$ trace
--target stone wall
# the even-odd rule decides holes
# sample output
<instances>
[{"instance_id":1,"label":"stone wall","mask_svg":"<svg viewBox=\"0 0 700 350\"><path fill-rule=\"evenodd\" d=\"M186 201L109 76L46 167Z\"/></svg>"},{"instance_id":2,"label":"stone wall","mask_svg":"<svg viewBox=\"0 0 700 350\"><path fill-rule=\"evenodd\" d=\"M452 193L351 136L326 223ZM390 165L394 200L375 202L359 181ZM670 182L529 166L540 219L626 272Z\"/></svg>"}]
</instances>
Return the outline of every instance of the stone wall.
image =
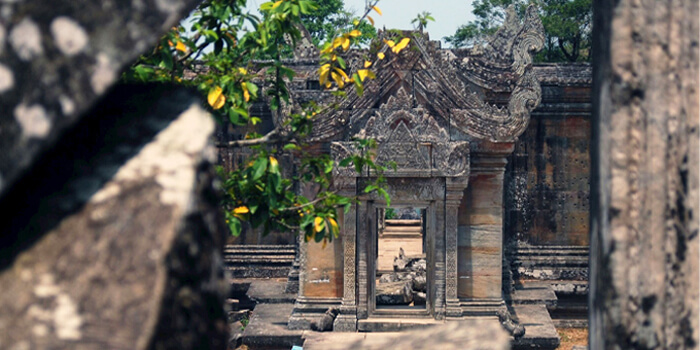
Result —
<instances>
[{"instance_id":1,"label":"stone wall","mask_svg":"<svg viewBox=\"0 0 700 350\"><path fill-rule=\"evenodd\" d=\"M522 245L543 246L588 246L589 179L590 163L589 157L590 135L590 100L591 66L587 64L539 64L534 67L542 86L542 104L533 111L527 130L518 139L506 170L505 211L505 233L507 238Z\"/></svg>"}]
</instances>

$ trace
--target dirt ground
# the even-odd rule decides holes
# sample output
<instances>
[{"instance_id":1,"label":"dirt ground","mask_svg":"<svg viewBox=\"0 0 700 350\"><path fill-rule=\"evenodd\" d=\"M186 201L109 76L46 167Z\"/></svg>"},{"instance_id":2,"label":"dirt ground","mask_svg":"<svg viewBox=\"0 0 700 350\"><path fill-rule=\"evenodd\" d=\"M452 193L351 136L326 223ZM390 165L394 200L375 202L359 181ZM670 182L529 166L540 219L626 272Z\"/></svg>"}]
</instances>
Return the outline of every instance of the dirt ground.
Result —
<instances>
[{"instance_id":1,"label":"dirt ground","mask_svg":"<svg viewBox=\"0 0 700 350\"><path fill-rule=\"evenodd\" d=\"M556 349L561 350L571 350L573 346L580 345L584 345L584 346L588 344L588 328L563 328L557 330L561 339L560 346Z\"/></svg>"}]
</instances>

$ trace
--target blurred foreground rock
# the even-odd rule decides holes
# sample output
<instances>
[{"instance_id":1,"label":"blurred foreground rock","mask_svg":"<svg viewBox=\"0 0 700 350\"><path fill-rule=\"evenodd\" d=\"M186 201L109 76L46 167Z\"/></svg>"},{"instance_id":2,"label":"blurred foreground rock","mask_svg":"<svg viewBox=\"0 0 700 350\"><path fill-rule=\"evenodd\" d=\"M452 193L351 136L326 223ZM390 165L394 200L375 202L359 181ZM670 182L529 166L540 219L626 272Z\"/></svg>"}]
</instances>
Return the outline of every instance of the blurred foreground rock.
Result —
<instances>
[{"instance_id":1,"label":"blurred foreground rock","mask_svg":"<svg viewBox=\"0 0 700 350\"><path fill-rule=\"evenodd\" d=\"M40 157L29 172L0 198L0 209L5 217L0 276L0 349L146 349L225 349L228 329L223 308L225 285L223 278L221 253L226 232L217 207L219 199L214 187L215 177L212 164L215 159L210 140L215 122L203 108L196 93L185 89L154 85L118 87L57 143L52 151Z\"/></svg>"},{"instance_id":2,"label":"blurred foreground rock","mask_svg":"<svg viewBox=\"0 0 700 350\"><path fill-rule=\"evenodd\" d=\"M50 149L65 131L79 120L101 95L107 92L120 76L122 70L144 52L154 47L159 37L190 12L201 1L191 0L158 0L154 1L110 0L56 0L49 3L39 0L0 1L0 195L16 181L34 162L41 152Z\"/></svg>"}]
</instances>

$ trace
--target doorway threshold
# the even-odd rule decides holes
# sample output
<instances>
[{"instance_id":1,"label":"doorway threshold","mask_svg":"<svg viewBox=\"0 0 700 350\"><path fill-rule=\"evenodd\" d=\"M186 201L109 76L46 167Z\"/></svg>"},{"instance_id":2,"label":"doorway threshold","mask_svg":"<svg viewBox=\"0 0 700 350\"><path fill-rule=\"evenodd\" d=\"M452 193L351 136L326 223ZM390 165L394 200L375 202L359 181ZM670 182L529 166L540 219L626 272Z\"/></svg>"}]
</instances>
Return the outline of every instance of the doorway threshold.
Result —
<instances>
[{"instance_id":1,"label":"doorway threshold","mask_svg":"<svg viewBox=\"0 0 700 350\"><path fill-rule=\"evenodd\" d=\"M404 318L392 317L371 317L373 318L364 319L358 321L358 331L363 332L396 332L431 327L437 325L441 325L445 323L445 321L437 320L426 317L408 317Z\"/></svg>"}]
</instances>

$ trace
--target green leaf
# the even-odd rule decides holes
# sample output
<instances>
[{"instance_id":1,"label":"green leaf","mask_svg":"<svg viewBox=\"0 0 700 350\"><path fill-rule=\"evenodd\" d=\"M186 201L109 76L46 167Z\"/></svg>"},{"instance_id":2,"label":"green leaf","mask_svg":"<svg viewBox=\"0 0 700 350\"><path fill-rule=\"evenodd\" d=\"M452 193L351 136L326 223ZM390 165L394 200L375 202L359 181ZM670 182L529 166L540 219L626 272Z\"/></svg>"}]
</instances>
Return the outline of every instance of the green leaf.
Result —
<instances>
[{"instance_id":1,"label":"green leaf","mask_svg":"<svg viewBox=\"0 0 700 350\"><path fill-rule=\"evenodd\" d=\"M257 98L258 91L259 89L257 85L249 82L245 82L246 86L249 92L253 98Z\"/></svg>"},{"instance_id":2,"label":"green leaf","mask_svg":"<svg viewBox=\"0 0 700 350\"><path fill-rule=\"evenodd\" d=\"M345 167L349 165L352 161L352 158L345 158L339 162L339 167Z\"/></svg>"},{"instance_id":3,"label":"green leaf","mask_svg":"<svg viewBox=\"0 0 700 350\"><path fill-rule=\"evenodd\" d=\"M345 69L346 68L346 64L343 58L339 56L338 55L337 60L338 62L340 67L343 69Z\"/></svg>"},{"instance_id":4,"label":"green leaf","mask_svg":"<svg viewBox=\"0 0 700 350\"><path fill-rule=\"evenodd\" d=\"M268 161L267 157L261 157L256 160L253 165L254 172L253 175L253 180L257 180L261 178L266 171L267 169Z\"/></svg>"},{"instance_id":5,"label":"green leaf","mask_svg":"<svg viewBox=\"0 0 700 350\"><path fill-rule=\"evenodd\" d=\"M228 218L227 219L228 226L230 231L233 236L238 237L242 231L242 225L239 219L229 214Z\"/></svg>"}]
</instances>

